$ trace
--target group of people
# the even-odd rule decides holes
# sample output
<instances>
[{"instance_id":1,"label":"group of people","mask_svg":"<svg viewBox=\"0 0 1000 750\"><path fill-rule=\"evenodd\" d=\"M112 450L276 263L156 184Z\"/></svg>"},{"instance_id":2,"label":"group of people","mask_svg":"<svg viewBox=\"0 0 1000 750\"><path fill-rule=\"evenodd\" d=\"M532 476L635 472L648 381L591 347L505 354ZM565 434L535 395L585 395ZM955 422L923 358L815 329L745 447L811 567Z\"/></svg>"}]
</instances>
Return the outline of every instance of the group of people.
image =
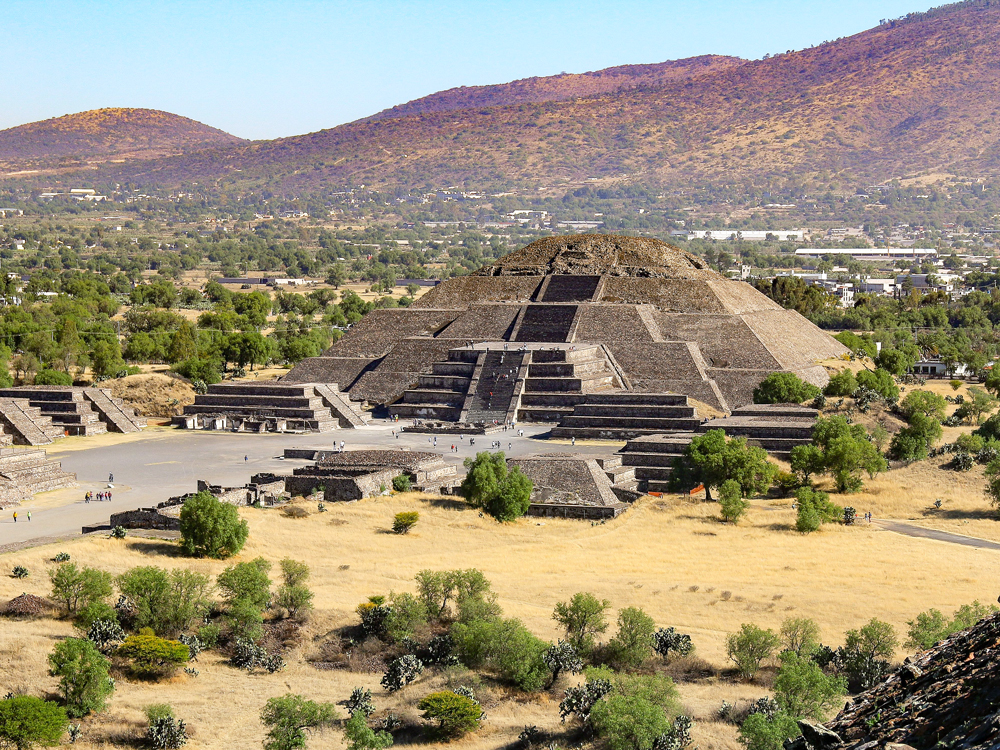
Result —
<instances>
[{"instance_id":1,"label":"group of people","mask_svg":"<svg viewBox=\"0 0 1000 750\"><path fill-rule=\"evenodd\" d=\"M108 491L101 491L96 494L97 501L101 502L106 501L110 502L112 499L112 493ZM85 493L85 503L91 502L95 496L93 492L89 491Z\"/></svg>"},{"instance_id":2,"label":"group of people","mask_svg":"<svg viewBox=\"0 0 1000 750\"><path fill-rule=\"evenodd\" d=\"M14 523L16 523L18 519L18 515L17 511L13 511L13 519ZM29 522L31 521L31 512L27 511L26 515Z\"/></svg>"}]
</instances>

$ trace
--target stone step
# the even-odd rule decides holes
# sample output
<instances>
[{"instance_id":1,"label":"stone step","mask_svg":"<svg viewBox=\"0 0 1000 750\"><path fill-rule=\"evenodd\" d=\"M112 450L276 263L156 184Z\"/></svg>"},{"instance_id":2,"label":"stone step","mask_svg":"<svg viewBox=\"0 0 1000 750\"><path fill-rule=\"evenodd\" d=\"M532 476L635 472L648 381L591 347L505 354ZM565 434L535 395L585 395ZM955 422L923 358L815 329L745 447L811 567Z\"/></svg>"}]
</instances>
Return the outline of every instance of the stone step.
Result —
<instances>
[{"instance_id":1,"label":"stone step","mask_svg":"<svg viewBox=\"0 0 1000 750\"><path fill-rule=\"evenodd\" d=\"M634 467L628 467L622 466L611 469L606 469L605 472L612 484L618 485L630 482L635 481L636 477L636 471Z\"/></svg>"},{"instance_id":2,"label":"stone step","mask_svg":"<svg viewBox=\"0 0 1000 750\"><path fill-rule=\"evenodd\" d=\"M16 398L0 398L0 419L4 424L5 430L11 434L15 443L31 445L44 445L52 442L53 438L64 434L62 429L53 425L50 418L42 416L37 408L30 407L27 400Z\"/></svg>"},{"instance_id":3,"label":"stone step","mask_svg":"<svg viewBox=\"0 0 1000 750\"><path fill-rule=\"evenodd\" d=\"M313 387L309 384L295 385L291 384L287 385L251 382L241 383L228 382L208 385L208 394L224 394L253 396L258 395L265 396L308 397L313 395Z\"/></svg>"},{"instance_id":4,"label":"stone step","mask_svg":"<svg viewBox=\"0 0 1000 750\"><path fill-rule=\"evenodd\" d=\"M673 466L638 466L634 467L634 476L640 480L656 480L665 482L669 480L673 472Z\"/></svg>"},{"instance_id":5,"label":"stone step","mask_svg":"<svg viewBox=\"0 0 1000 750\"><path fill-rule=\"evenodd\" d=\"M80 402L84 400L81 389L70 386L19 386L8 388L0 388L0 398L27 399L31 401L62 402Z\"/></svg>"},{"instance_id":6,"label":"stone step","mask_svg":"<svg viewBox=\"0 0 1000 750\"><path fill-rule=\"evenodd\" d=\"M217 394L210 393L196 396L196 403L200 405L209 405L223 407L247 407L268 408L273 407L318 409L323 407L323 402L321 398L315 395L277 396L262 394Z\"/></svg>"},{"instance_id":7,"label":"stone step","mask_svg":"<svg viewBox=\"0 0 1000 750\"><path fill-rule=\"evenodd\" d=\"M431 389L410 389L403 392L401 403L410 404L432 404L454 406L461 407L465 399L465 394L461 392L449 390Z\"/></svg>"},{"instance_id":8,"label":"stone step","mask_svg":"<svg viewBox=\"0 0 1000 750\"><path fill-rule=\"evenodd\" d=\"M547 349L543 348L531 350L531 363L557 362L583 362L597 358L604 360L604 354L600 347L594 346L586 346L577 348L562 347Z\"/></svg>"},{"instance_id":9,"label":"stone step","mask_svg":"<svg viewBox=\"0 0 1000 750\"><path fill-rule=\"evenodd\" d=\"M574 414L584 416L631 417L679 419L694 419L696 413L694 407L688 406L598 404L593 402L593 398L588 398L585 402L578 405Z\"/></svg>"},{"instance_id":10,"label":"stone step","mask_svg":"<svg viewBox=\"0 0 1000 750\"><path fill-rule=\"evenodd\" d=\"M525 383L525 392L557 392L561 391L576 392L582 392L588 388L595 388L601 386L613 387L613 376L608 374L589 377L557 378L526 378Z\"/></svg>"},{"instance_id":11,"label":"stone step","mask_svg":"<svg viewBox=\"0 0 1000 750\"><path fill-rule=\"evenodd\" d=\"M350 400L349 394L340 391L328 384L319 383L314 386L315 392L321 399L325 406L330 409L332 416L336 418L340 427L349 428L357 428L368 424L365 415L358 405Z\"/></svg>"},{"instance_id":12,"label":"stone step","mask_svg":"<svg viewBox=\"0 0 1000 750\"><path fill-rule=\"evenodd\" d=\"M637 453L624 450L618 454L621 456L623 465L635 467L672 467L675 460L682 456L670 453L651 453L645 452Z\"/></svg>"},{"instance_id":13,"label":"stone step","mask_svg":"<svg viewBox=\"0 0 1000 750\"><path fill-rule=\"evenodd\" d=\"M422 375L418 376L418 383L421 389L450 390L462 393L466 393L470 384L470 377L464 376L439 375L433 374L431 375Z\"/></svg>"},{"instance_id":14,"label":"stone step","mask_svg":"<svg viewBox=\"0 0 1000 750\"><path fill-rule=\"evenodd\" d=\"M327 410L315 410L307 408L283 408L279 407L269 408L250 406L230 406L222 407L195 403L184 407L184 415L207 414L229 414L243 418L263 417L273 417L285 419L303 419L315 421L334 423L335 421Z\"/></svg>"},{"instance_id":15,"label":"stone step","mask_svg":"<svg viewBox=\"0 0 1000 750\"><path fill-rule=\"evenodd\" d=\"M83 395L99 413L101 419L110 429L120 433L130 433L137 432L144 428L147 423L145 417L138 417L132 409L124 406L123 402L119 399L112 397L109 390L94 388L88 388L83 390Z\"/></svg>"},{"instance_id":16,"label":"stone step","mask_svg":"<svg viewBox=\"0 0 1000 750\"><path fill-rule=\"evenodd\" d=\"M573 413L573 407L569 406L564 407L556 406L538 406L540 407L519 408L517 418L519 422L537 423L558 422Z\"/></svg>"},{"instance_id":17,"label":"stone step","mask_svg":"<svg viewBox=\"0 0 1000 750\"><path fill-rule=\"evenodd\" d=\"M621 456L618 453L613 455L598 457L595 459L602 469L608 471L622 466Z\"/></svg>"},{"instance_id":18,"label":"stone step","mask_svg":"<svg viewBox=\"0 0 1000 750\"><path fill-rule=\"evenodd\" d=\"M475 370L475 362L456 362L448 361L446 362L435 362L432 366L432 372L434 375L463 377L467 379L471 378Z\"/></svg>"},{"instance_id":19,"label":"stone step","mask_svg":"<svg viewBox=\"0 0 1000 750\"><path fill-rule=\"evenodd\" d=\"M390 415L408 419L421 419L447 421L457 421L461 414L461 404L456 405L407 403L396 403L388 407Z\"/></svg>"},{"instance_id":20,"label":"stone step","mask_svg":"<svg viewBox=\"0 0 1000 750\"><path fill-rule=\"evenodd\" d=\"M588 394L564 391L549 392L539 391L534 392L523 392L521 398L521 407L545 407L549 406L572 407L588 398Z\"/></svg>"},{"instance_id":21,"label":"stone step","mask_svg":"<svg viewBox=\"0 0 1000 750\"><path fill-rule=\"evenodd\" d=\"M613 393L596 395L588 398L588 403L595 404L630 405L651 406L688 406L688 399L686 395L672 394L646 393L630 391L617 391Z\"/></svg>"},{"instance_id":22,"label":"stone step","mask_svg":"<svg viewBox=\"0 0 1000 750\"><path fill-rule=\"evenodd\" d=\"M559 426L564 427L609 427L638 428L663 432L673 430L689 430L696 429L701 422L696 418L638 417L620 417L579 415L580 406L577 406L573 414L565 418Z\"/></svg>"},{"instance_id":23,"label":"stone step","mask_svg":"<svg viewBox=\"0 0 1000 750\"><path fill-rule=\"evenodd\" d=\"M453 362L468 363L474 365L477 363L479 355L483 352L473 349L453 349L448 351L448 361Z\"/></svg>"},{"instance_id":24,"label":"stone step","mask_svg":"<svg viewBox=\"0 0 1000 750\"><path fill-rule=\"evenodd\" d=\"M557 438L598 439L604 440L623 441L641 436L658 434L664 432L663 428L616 427L612 426L600 427L566 427L560 425L551 427L550 435Z\"/></svg>"}]
</instances>

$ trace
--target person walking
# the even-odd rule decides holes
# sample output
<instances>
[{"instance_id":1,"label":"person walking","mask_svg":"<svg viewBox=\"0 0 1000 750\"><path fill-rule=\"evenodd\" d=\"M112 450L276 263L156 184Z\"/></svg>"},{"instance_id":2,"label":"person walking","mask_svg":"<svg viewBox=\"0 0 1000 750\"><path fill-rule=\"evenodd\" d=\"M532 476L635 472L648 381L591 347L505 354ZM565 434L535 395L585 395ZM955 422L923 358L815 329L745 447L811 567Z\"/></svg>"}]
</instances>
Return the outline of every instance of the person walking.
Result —
<instances>
[{"instance_id":1,"label":"person walking","mask_svg":"<svg viewBox=\"0 0 1000 750\"><path fill-rule=\"evenodd\" d=\"M17 522L17 514L16 510L13 514L13 520L16 525Z\"/></svg>"},{"instance_id":2,"label":"person walking","mask_svg":"<svg viewBox=\"0 0 1000 750\"><path fill-rule=\"evenodd\" d=\"M246 464L247 461L248 463L248 455L245 455L244 459Z\"/></svg>"},{"instance_id":3,"label":"person walking","mask_svg":"<svg viewBox=\"0 0 1000 750\"><path fill-rule=\"evenodd\" d=\"M113 473L109 473L109 477L108 482L111 483L115 480L114 479Z\"/></svg>"},{"instance_id":4,"label":"person walking","mask_svg":"<svg viewBox=\"0 0 1000 750\"><path fill-rule=\"evenodd\" d=\"M30 523L31 519L31 512L29 511L27 511L27 519Z\"/></svg>"}]
</instances>

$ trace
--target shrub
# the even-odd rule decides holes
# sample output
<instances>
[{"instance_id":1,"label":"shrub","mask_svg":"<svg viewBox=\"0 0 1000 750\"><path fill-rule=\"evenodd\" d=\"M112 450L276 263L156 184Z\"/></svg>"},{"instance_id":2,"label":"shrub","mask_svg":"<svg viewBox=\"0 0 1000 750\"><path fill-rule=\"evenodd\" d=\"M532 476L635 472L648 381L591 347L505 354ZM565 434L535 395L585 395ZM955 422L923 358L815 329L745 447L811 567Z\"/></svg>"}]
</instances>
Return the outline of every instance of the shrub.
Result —
<instances>
[{"instance_id":1,"label":"shrub","mask_svg":"<svg viewBox=\"0 0 1000 750\"><path fill-rule=\"evenodd\" d=\"M856 518L856 509L850 506L848 506L843 509L843 521L844 525L854 525Z\"/></svg>"},{"instance_id":2,"label":"shrub","mask_svg":"<svg viewBox=\"0 0 1000 750\"><path fill-rule=\"evenodd\" d=\"M361 712L352 713L350 719L344 724L344 732L348 750L383 750L393 745L393 736L387 731L374 731L368 725L365 715Z\"/></svg>"},{"instance_id":3,"label":"shrub","mask_svg":"<svg viewBox=\"0 0 1000 750\"><path fill-rule=\"evenodd\" d=\"M496 672L501 679L529 692L539 690L548 681L549 671L543 656L550 645L530 633L518 619L499 619L486 621L480 620L453 625L451 633L457 651L463 663L472 668L483 666Z\"/></svg>"},{"instance_id":4,"label":"shrub","mask_svg":"<svg viewBox=\"0 0 1000 750\"><path fill-rule=\"evenodd\" d=\"M276 603L278 607L285 609L289 618L300 617L312 607L313 592L304 585L310 574L308 565L304 563L285 558L280 562L283 582L276 593Z\"/></svg>"},{"instance_id":5,"label":"shrub","mask_svg":"<svg viewBox=\"0 0 1000 750\"><path fill-rule=\"evenodd\" d=\"M188 629L194 621L204 616L210 609L209 593L210 581L207 575L180 569L168 571L152 566L144 566L131 569L116 579L119 590L133 602L133 628L149 627L162 636L175 637L181 632Z\"/></svg>"},{"instance_id":6,"label":"shrub","mask_svg":"<svg viewBox=\"0 0 1000 750\"><path fill-rule=\"evenodd\" d=\"M842 514L842 509L829 501L829 494L804 487L796 492L797 508L797 514L796 527L799 532L807 533L818 530L822 523L831 522L840 518Z\"/></svg>"},{"instance_id":7,"label":"shrub","mask_svg":"<svg viewBox=\"0 0 1000 750\"><path fill-rule=\"evenodd\" d=\"M606 613L611 603L607 600L600 600L587 592L576 593L568 602L558 602L553 613L553 618L565 628L567 640L578 653L588 653L593 648L594 636L604 633L607 629Z\"/></svg>"},{"instance_id":8,"label":"shrub","mask_svg":"<svg viewBox=\"0 0 1000 750\"><path fill-rule=\"evenodd\" d=\"M419 519L419 513L415 511L397 513L394 517L392 531L397 534L406 534L415 526Z\"/></svg>"},{"instance_id":9,"label":"shrub","mask_svg":"<svg viewBox=\"0 0 1000 750\"><path fill-rule=\"evenodd\" d=\"M905 460L909 462L926 458L931 445L941 437L942 431L941 424L936 418L926 415L922 412L916 410L909 418L909 424L894 435L890 444L890 455L899 460Z\"/></svg>"},{"instance_id":10,"label":"shrub","mask_svg":"<svg viewBox=\"0 0 1000 750\"><path fill-rule=\"evenodd\" d=\"M11 695L0 701L0 746L21 749L31 748L36 745L53 746L59 743L68 726L67 711L53 702L43 700L36 697L23 695L17 696Z\"/></svg>"},{"instance_id":11,"label":"shrub","mask_svg":"<svg viewBox=\"0 0 1000 750\"><path fill-rule=\"evenodd\" d=\"M845 645L837 650L834 662L839 672L845 675L852 690L858 689L865 690L879 682L889 671L888 659L892 658L899 641L891 624L873 618L859 629L846 631Z\"/></svg>"},{"instance_id":12,"label":"shrub","mask_svg":"<svg viewBox=\"0 0 1000 750\"><path fill-rule=\"evenodd\" d=\"M865 336L856 334L850 331L842 331L833 337L850 350L855 356L874 358L877 353L877 348L875 343L870 336Z\"/></svg>"},{"instance_id":13,"label":"shrub","mask_svg":"<svg viewBox=\"0 0 1000 750\"><path fill-rule=\"evenodd\" d=\"M115 651L115 656L130 662L131 670L134 674L144 677L157 677L170 675L182 664L186 663L190 656L189 646L174 640L168 640L152 635L132 635L127 637Z\"/></svg>"},{"instance_id":14,"label":"shrub","mask_svg":"<svg viewBox=\"0 0 1000 750\"><path fill-rule=\"evenodd\" d=\"M783 750L784 741L800 736L801 732L795 719L787 714L781 712L771 717L764 713L754 713L747 717L739 729L739 740L747 750Z\"/></svg>"},{"instance_id":15,"label":"shrub","mask_svg":"<svg viewBox=\"0 0 1000 750\"><path fill-rule=\"evenodd\" d=\"M877 367L884 371L893 375L900 376L907 372L914 364L919 353L911 345L908 350L891 348L885 347L876 355L875 360Z\"/></svg>"},{"instance_id":16,"label":"shrub","mask_svg":"<svg viewBox=\"0 0 1000 750\"><path fill-rule=\"evenodd\" d=\"M749 681L753 680L760 668L763 661L771 657L780 642L779 637L769 629L762 629L752 623L746 623L741 626L740 632L727 636L727 655L736 665L741 677Z\"/></svg>"},{"instance_id":17,"label":"shrub","mask_svg":"<svg viewBox=\"0 0 1000 750\"><path fill-rule=\"evenodd\" d=\"M638 667L651 656L653 647L653 635L655 628L655 621L640 608L631 607L620 610L618 620L618 631L608 644L612 657L617 663L631 667Z\"/></svg>"},{"instance_id":18,"label":"shrub","mask_svg":"<svg viewBox=\"0 0 1000 750\"><path fill-rule=\"evenodd\" d=\"M665 660L672 655L688 656L693 652L694 648L690 635L678 633L674 627L658 629L653 635L653 650Z\"/></svg>"},{"instance_id":19,"label":"shrub","mask_svg":"<svg viewBox=\"0 0 1000 750\"><path fill-rule=\"evenodd\" d=\"M794 473L790 472L779 471L776 476L775 485L783 498L791 495L801 484L800 480Z\"/></svg>"},{"instance_id":20,"label":"shrub","mask_svg":"<svg viewBox=\"0 0 1000 750\"><path fill-rule=\"evenodd\" d=\"M349 715L353 717L357 713L361 713L366 717L374 713L376 709L373 701L371 691L361 687L356 687L347 701L346 705Z\"/></svg>"},{"instance_id":21,"label":"shrub","mask_svg":"<svg viewBox=\"0 0 1000 750\"><path fill-rule=\"evenodd\" d=\"M48 572L52 586L52 597L63 604L67 615L75 614L81 606L85 606L93 602L101 601L111 595L112 591L110 573L92 568L78 568L75 563L65 562Z\"/></svg>"},{"instance_id":22,"label":"shrub","mask_svg":"<svg viewBox=\"0 0 1000 750\"><path fill-rule=\"evenodd\" d=\"M242 638L237 638L232 645L230 661L233 666L251 672L259 668L263 669L272 674L282 670L286 664L279 654L269 654L265 648L256 644L252 641Z\"/></svg>"},{"instance_id":23,"label":"shrub","mask_svg":"<svg viewBox=\"0 0 1000 750\"><path fill-rule=\"evenodd\" d=\"M852 395L857 390L858 382L852 371L848 370L843 370L831 376L829 381L823 391L826 396L839 397L847 397Z\"/></svg>"},{"instance_id":24,"label":"shrub","mask_svg":"<svg viewBox=\"0 0 1000 750\"><path fill-rule=\"evenodd\" d=\"M102 653L106 653L111 648L125 639L125 633L116 619L96 619L91 624L87 632L87 639L93 643Z\"/></svg>"},{"instance_id":25,"label":"shrub","mask_svg":"<svg viewBox=\"0 0 1000 750\"><path fill-rule=\"evenodd\" d=\"M877 369L873 371L863 370L856 376L860 388L864 388L875 393L879 396L887 401L893 402L899 397L899 389L895 382L891 373L883 369Z\"/></svg>"},{"instance_id":26,"label":"shrub","mask_svg":"<svg viewBox=\"0 0 1000 750\"><path fill-rule=\"evenodd\" d=\"M125 527L118 525L113 528L110 533L110 537L116 539L123 539L127 537L127 530Z\"/></svg>"},{"instance_id":27,"label":"shrub","mask_svg":"<svg viewBox=\"0 0 1000 750\"><path fill-rule=\"evenodd\" d=\"M187 500L181 510L180 517L181 546L184 553L190 556L224 558L237 553L243 548L250 530L246 521L240 519L236 507L222 502L206 491L201 491Z\"/></svg>"},{"instance_id":28,"label":"shrub","mask_svg":"<svg viewBox=\"0 0 1000 750\"><path fill-rule=\"evenodd\" d=\"M734 480L740 485L743 497L747 497L765 492L772 484L779 468L769 461L767 453L760 447L748 445L745 437L727 440L723 429L714 429L695 437L686 449L684 462L679 460L671 477L673 487L680 490L687 490L699 483L705 484L707 497L711 499L710 490L730 479Z\"/></svg>"},{"instance_id":29,"label":"shrub","mask_svg":"<svg viewBox=\"0 0 1000 750\"><path fill-rule=\"evenodd\" d=\"M767 376L753 391L753 403L760 404L801 403L814 398L821 394L820 389L813 385L806 383L793 373L787 372L775 372Z\"/></svg>"},{"instance_id":30,"label":"shrub","mask_svg":"<svg viewBox=\"0 0 1000 750\"><path fill-rule=\"evenodd\" d=\"M418 595L424 603L429 617L439 620L447 619L451 615L450 604L455 603L459 611L459 617L466 621L473 619L486 619L500 615L489 580L477 569L441 571L422 570L415 577L418 587Z\"/></svg>"},{"instance_id":31,"label":"shrub","mask_svg":"<svg viewBox=\"0 0 1000 750\"><path fill-rule=\"evenodd\" d=\"M955 411L953 416L964 422L970 422L978 425L983 415L990 412L997 407L998 400L987 392L980 388L969 387L969 399L966 401Z\"/></svg>"},{"instance_id":32,"label":"shrub","mask_svg":"<svg viewBox=\"0 0 1000 750\"><path fill-rule=\"evenodd\" d=\"M232 605L238 602L245 602L260 610L265 609L269 603L271 582L268 574L272 564L263 558L259 557L250 561L238 563L228 567L217 576L217 584L228 604Z\"/></svg>"},{"instance_id":33,"label":"shrub","mask_svg":"<svg viewBox=\"0 0 1000 750\"><path fill-rule=\"evenodd\" d=\"M562 672L569 672L575 674L580 672L583 668L583 662L572 645L561 640L550 646L542 655L543 662L552 674L551 684L555 683Z\"/></svg>"},{"instance_id":34,"label":"shrub","mask_svg":"<svg viewBox=\"0 0 1000 750\"><path fill-rule=\"evenodd\" d=\"M28 568L22 565L15 565L12 570L12 575L14 578L21 579L25 578L29 576L29 572Z\"/></svg>"},{"instance_id":35,"label":"shrub","mask_svg":"<svg viewBox=\"0 0 1000 750\"><path fill-rule=\"evenodd\" d=\"M740 518L744 515L749 507L749 502L742 499L740 485L734 480L730 479L722 483L719 488L719 500L721 515L724 521L736 524Z\"/></svg>"},{"instance_id":36,"label":"shrub","mask_svg":"<svg viewBox=\"0 0 1000 750\"><path fill-rule=\"evenodd\" d=\"M900 413L908 420L915 414L919 413L932 418L940 422L945 418L945 411L947 403L943 397L928 391L920 390L913 390L904 397L899 406Z\"/></svg>"},{"instance_id":37,"label":"shrub","mask_svg":"<svg viewBox=\"0 0 1000 750\"><path fill-rule=\"evenodd\" d=\"M53 562L61 563L62 562L68 562L71 558L70 554L63 551L56 554L53 558Z\"/></svg>"},{"instance_id":38,"label":"shrub","mask_svg":"<svg viewBox=\"0 0 1000 750\"><path fill-rule=\"evenodd\" d=\"M165 716L149 720L147 731L147 738L153 748L164 749L174 749L182 747L187 743L188 739L185 721L179 721L172 716Z\"/></svg>"},{"instance_id":39,"label":"shrub","mask_svg":"<svg viewBox=\"0 0 1000 750\"><path fill-rule=\"evenodd\" d=\"M819 646L819 626L810 618L788 618L783 621L780 629L781 645L787 651L794 652L798 657L806 658L816 651Z\"/></svg>"},{"instance_id":40,"label":"shrub","mask_svg":"<svg viewBox=\"0 0 1000 750\"><path fill-rule=\"evenodd\" d=\"M963 452L956 452L953 456L950 467L956 471L969 471L973 468L975 461L973 457L967 453Z\"/></svg>"},{"instance_id":41,"label":"shrub","mask_svg":"<svg viewBox=\"0 0 1000 750\"><path fill-rule=\"evenodd\" d=\"M210 623L199 628L197 632L197 636L205 649L210 649L215 647L218 643L221 631L220 627L214 623Z\"/></svg>"},{"instance_id":42,"label":"shrub","mask_svg":"<svg viewBox=\"0 0 1000 750\"><path fill-rule=\"evenodd\" d=\"M775 698L783 711L792 716L822 720L828 711L837 704L846 692L846 682L841 678L825 674L821 668L809 659L800 657L793 652L787 652L781 656L782 665L775 680Z\"/></svg>"},{"instance_id":43,"label":"shrub","mask_svg":"<svg viewBox=\"0 0 1000 750\"><path fill-rule=\"evenodd\" d=\"M72 386L73 382L72 377L67 373L48 368L40 370L35 376L33 384L38 385Z\"/></svg>"},{"instance_id":44,"label":"shrub","mask_svg":"<svg viewBox=\"0 0 1000 750\"><path fill-rule=\"evenodd\" d=\"M565 721L569 716L574 716L585 724L589 722L591 712L594 705L613 689L610 680L603 677L593 677L588 675L585 685L567 688L559 707L561 719Z\"/></svg>"},{"instance_id":45,"label":"shrub","mask_svg":"<svg viewBox=\"0 0 1000 750\"><path fill-rule=\"evenodd\" d=\"M963 433L957 437L953 444L954 448L966 453L977 454L983 450L986 444L984 438L980 435Z\"/></svg>"},{"instance_id":46,"label":"shrub","mask_svg":"<svg viewBox=\"0 0 1000 750\"><path fill-rule=\"evenodd\" d=\"M613 690L591 708L589 720L598 736L604 738L613 750L631 750L635 748L659 748L659 743L669 740L674 734L668 717L678 711L677 694L673 682L667 677L660 675L633 675L611 672L605 669L588 669L587 673L588 679L598 678L607 679Z\"/></svg>"},{"instance_id":47,"label":"shrub","mask_svg":"<svg viewBox=\"0 0 1000 750\"><path fill-rule=\"evenodd\" d=\"M504 522L511 521L522 516L527 512L533 487L531 480L522 473L517 466L508 471L503 452L493 453L479 452L474 459L468 457L465 462L468 472L461 486L461 492L471 506L480 508L499 521Z\"/></svg>"},{"instance_id":48,"label":"shrub","mask_svg":"<svg viewBox=\"0 0 1000 750\"><path fill-rule=\"evenodd\" d=\"M404 473L393 478L392 485L393 490L401 493L411 491L411 480L409 475Z\"/></svg>"},{"instance_id":49,"label":"shrub","mask_svg":"<svg viewBox=\"0 0 1000 750\"><path fill-rule=\"evenodd\" d=\"M264 744L264 750L297 750L306 746L306 730L328 725L338 718L335 707L328 703L319 703L305 699L302 695L287 694L282 696L269 699L261 713L261 721L269 729Z\"/></svg>"},{"instance_id":50,"label":"shrub","mask_svg":"<svg viewBox=\"0 0 1000 750\"><path fill-rule=\"evenodd\" d=\"M389 612L384 624L384 630L390 640L397 642L410 635L427 624L427 612L425 604L417 597L408 593L393 595Z\"/></svg>"},{"instance_id":51,"label":"shrub","mask_svg":"<svg viewBox=\"0 0 1000 750\"><path fill-rule=\"evenodd\" d=\"M66 706L66 712L71 717L78 717L103 710L109 697L114 690L114 682L109 676L109 661L101 655L90 641L70 638L58 643L48 658L51 674L60 678L58 687Z\"/></svg>"},{"instance_id":52,"label":"shrub","mask_svg":"<svg viewBox=\"0 0 1000 750\"><path fill-rule=\"evenodd\" d=\"M941 640L956 632L967 629L984 617L998 610L994 605L986 606L975 600L971 605L964 605L954 612L953 617L950 621L938 609L931 609L918 615L913 621L909 621L908 637L905 646L925 650L930 648Z\"/></svg>"},{"instance_id":53,"label":"shrub","mask_svg":"<svg viewBox=\"0 0 1000 750\"><path fill-rule=\"evenodd\" d=\"M423 663L416 657L410 654L399 657L391 662L381 681L381 685L389 692L396 692L417 679L423 670Z\"/></svg>"},{"instance_id":54,"label":"shrub","mask_svg":"<svg viewBox=\"0 0 1000 750\"><path fill-rule=\"evenodd\" d=\"M963 382L957 379L953 379L949 381L949 384L953 390L958 390L962 386Z\"/></svg>"},{"instance_id":55,"label":"shrub","mask_svg":"<svg viewBox=\"0 0 1000 750\"><path fill-rule=\"evenodd\" d=\"M480 705L470 698L448 691L440 691L426 696L418 704L418 708L424 712L423 718L438 722L438 732L445 737L457 737L476 730L479 726L482 713Z\"/></svg>"}]
</instances>

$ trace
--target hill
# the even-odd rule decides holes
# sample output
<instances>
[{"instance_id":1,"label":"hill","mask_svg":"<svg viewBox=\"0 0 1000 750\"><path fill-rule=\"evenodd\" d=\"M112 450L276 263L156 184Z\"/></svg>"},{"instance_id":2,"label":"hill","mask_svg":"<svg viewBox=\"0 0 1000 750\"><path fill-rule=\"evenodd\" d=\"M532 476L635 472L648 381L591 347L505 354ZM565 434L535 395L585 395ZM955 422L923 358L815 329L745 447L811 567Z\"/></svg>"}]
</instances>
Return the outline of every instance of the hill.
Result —
<instances>
[{"instance_id":1,"label":"hill","mask_svg":"<svg viewBox=\"0 0 1000 750\"><path fill-rule=\"evenodd\" d=\"M578 184L588 179L626 180L681 190L696 184L753 184L768 189L799 185L810 190L845 189L917 174L994 175L1000 173L1000 65L996 64L1000 34L1000 5L994 0L972 0L882 23L876 28L812 48L745 63L708 62L701 68L689 61L672 70L668 64L579 77L543 79L481 89L444 92L361 121L305 135L126 165L108 175L143 183L216 182L244 188L265 184L290 192L321 190L362 183L387 189L447 185L540 187Z\"/></svg>"},{"instance_id":2,"label":"hill","mask_svg":"<svg viewBox=\"0 0 1000 750\"><path fill-rule=\"evenodd\" d=\"M364 119L370 121L387 119L427 113L550 101L558 101L659 85L725 69L747 62L739 58L714 55L704 55L696 57L656 64L619 66L580 74L563 74L545 77L533 77L502 84L453 88L396 106Z\"/></svg>"},{"instance_id":3,"label":"hill","mask_svg":"<svg viewBox=\"0 0 1000 750\"><path fill-rule=\"evenodd\" d=\"M188 118L157 110L121 108L105 108L53 118L0 131L0 163L17 164L32 161L43 163L62 160L100 161L112 158L155 158L213 146L227 146L242 143L242 139Z\"/></svg>"}]
</instances>

